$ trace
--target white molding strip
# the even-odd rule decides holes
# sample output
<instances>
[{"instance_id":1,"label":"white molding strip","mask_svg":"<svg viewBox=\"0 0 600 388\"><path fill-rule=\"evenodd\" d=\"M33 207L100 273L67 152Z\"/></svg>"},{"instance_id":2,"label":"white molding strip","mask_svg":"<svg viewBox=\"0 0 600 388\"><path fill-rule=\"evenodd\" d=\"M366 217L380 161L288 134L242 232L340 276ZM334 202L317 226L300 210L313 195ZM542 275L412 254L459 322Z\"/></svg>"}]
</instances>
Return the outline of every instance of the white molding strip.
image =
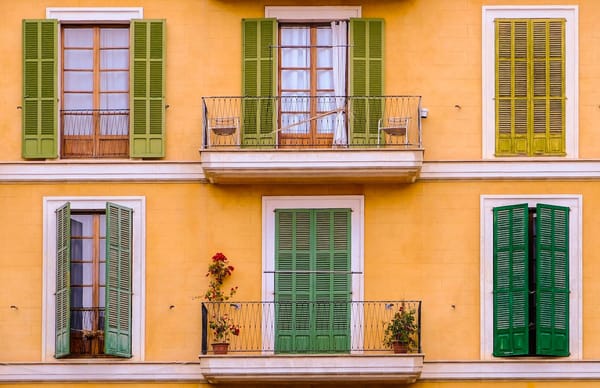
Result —
<instances>
[{"instance_id":1,"label":"white molding strip","mask_svg":"<svg viewBox=\"0 0 600 388\"><path fill-rule=\"evenodd\" d=\"M362 8L359 6L265 6L265 17L270 18L276 18L279 20L290 21L340 20L361 17Z\"/></svg>"},{"instance_id":2,"label":"white molding strip","mask_svg":"<svg viewBox=\"0 0 600 388\"><path fill-rule=\"evenodd\" d=\"M206 181L200 162L164 162L142 161L110 162L71 162L38 161L38 162L10 162L6 163L0 162L0 182L62 181L189 181Z\"/></svg>"},{"instance_id":3,"label":"white molding strip","mask_svg":"<svg viewBox=\"0 0 600 388\"><path fill-rule=\"evenodd\" d=\"M89 21L129 21L132 19L143 19L143 7L50 7L46 9L46 19L57 19L61 21L70 21L74 22Z\"/></svg>"}]
</instances>

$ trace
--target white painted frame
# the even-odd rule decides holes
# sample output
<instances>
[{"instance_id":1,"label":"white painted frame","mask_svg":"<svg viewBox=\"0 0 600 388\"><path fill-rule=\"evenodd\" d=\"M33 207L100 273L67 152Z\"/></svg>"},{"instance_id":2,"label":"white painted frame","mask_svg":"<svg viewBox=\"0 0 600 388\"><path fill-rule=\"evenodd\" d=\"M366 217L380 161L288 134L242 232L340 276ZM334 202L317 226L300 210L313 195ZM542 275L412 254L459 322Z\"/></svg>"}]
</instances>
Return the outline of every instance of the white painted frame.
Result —
<instances>
[{"instance_id":1,"label":"white painted frame","mask_svg":"<svg viewBox=\"0 0 600 388\"><path fill-rule=\"evenodd\" d=\"M481 239L480 280L481 326L480 330L481 340L481 360L506 360L506 357L496 357L492 356L493 348L493 207L526 203L532 208L538 203L562 206L570 208L569 217L569 285L570 289L569 304L569 346L570 356L562 359L580 360L582 356L582 218L582 195L482 195L480 199ZM536 360L540 357L527 357L519 358L511 357L511 360Z\"/></svg>"},{"instance_id":2,"label":"white painted frame","mask_svg":"<svg viewBox=\"0 0 600 388\"><path fill-rule=\"evenodd\" d=\"M344 20L352 18L360 18L362 10L361 6L265 6L265 18L275 18L279 20L291 22L321 21Z\"/></svg>"},{"instance_id":3,"label":"white painted frame","mask_svg":"<svg viewBox=\"0 0 600 388\"><path fill-rule=\"evenodd\" d=\"M131 322L132 346L132 358L123 361L139 362L144 360L145 316L145 218L146 211L145 197L112 197L43 197L43 244L42 333L42 362L66 362L70 363L78 361L70 358L60 359L55 359L55 302L56 280L56 235L56 210L69 201L71 210L105 210L107 201L133 209L132 274L132 318ZM99 359L95 358L93 362L115 362L114 358ZM80 360L84 362L90 362L89 358Z\"/></svg>"},{"instance_id":4,"label":"white painted frame","mask_svg":"<svg viewBox=\"0 0 600 388\"><path fill-rule=\"evenodd\" d=\"M77 22L89 22L108 21L112 22L125 21L129 22L132 19L143 19L143 7L50 7L46 9L46 19L56 19L60 21Z\"/></svg>"},{"instance_id":5,"label":"white painted frame","mask_svg":"<svg viewBox=\"0 0 600 388\"><path fill-rule=\"evenodd\" d=\"M263 349L274 349L274 306L275 278L274 274L275 268L275 209L307 209L338 208L351 209L351 246L352 302L364 301L364 196L349 196L286 196L276 197L264 196L262 202L262 301L267 302L265 308L271 310L264 313L262 336ZM364 326L359 323L363 321L361 309L357 309L357 317L351 317L357 320L359 324L351 323L351 349L363 349L363 333L356 329Z\"/></svg>"},{"instance_id":6,"label":"white painted frame","mask_svg":"<svg viewBox=\"0 0 600 388\"><path fill-rule=\"evenodd\" d=\"M565 88L566 100L565 105L566 157L535 157L535 159L576 159L578 155L578 19L578 5L561 5L557 6L482 6L482 146L483 159L506 159L511 157L495 157L495 39L494 20L504 18L566 18L565 45ZM515 157L519 158L527 158L531 161L531 157Z\"/></svg>"}]
</instances>

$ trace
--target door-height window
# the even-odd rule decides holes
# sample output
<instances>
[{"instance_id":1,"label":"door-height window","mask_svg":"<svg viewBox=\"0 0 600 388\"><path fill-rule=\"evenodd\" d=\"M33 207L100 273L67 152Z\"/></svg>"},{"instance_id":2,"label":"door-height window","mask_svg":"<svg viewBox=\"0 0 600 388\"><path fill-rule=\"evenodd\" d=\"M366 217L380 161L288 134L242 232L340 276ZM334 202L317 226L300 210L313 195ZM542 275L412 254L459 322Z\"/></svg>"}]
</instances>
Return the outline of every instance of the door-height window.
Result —
<instances>
[{"instance_id":1,"label":"door-height window","mask_svg":"<svg viewBox=\"0 0 600 388\"><path fill-rule=\"evenodd\" d=\"M66 158L76 158L129 157L129 57L129 26L111 26L67 25L62 28L62 140L62 156Z\"/></svg>"},{"instance_id":2,"label":"door-height window","mask_svg":"<svg viewBox=\"0 0 600 388\"><path fill-rule=\"evenodd\" d=\"M280 145L297 145L326 146L332 143L335 118L334 110L335 106L333 99L334 94L333 45L332 28L330 24L312 24L310 25L281 25L279 29L279 94L281 98L281 105L279 115Z\"/></svg>"},{"instance_id":3,"label":"door-height window","mask_svg":"<svg viewBox=\"0 0 600 388\"><path fill-rule=\"evenodd\" d=\"M351 209L277 209L275 215L276 234L275 241L275 301L276 321L275 352L280 353L341 353L350 351L351 276L350 227Z\"/></svg>"}]
</instances>

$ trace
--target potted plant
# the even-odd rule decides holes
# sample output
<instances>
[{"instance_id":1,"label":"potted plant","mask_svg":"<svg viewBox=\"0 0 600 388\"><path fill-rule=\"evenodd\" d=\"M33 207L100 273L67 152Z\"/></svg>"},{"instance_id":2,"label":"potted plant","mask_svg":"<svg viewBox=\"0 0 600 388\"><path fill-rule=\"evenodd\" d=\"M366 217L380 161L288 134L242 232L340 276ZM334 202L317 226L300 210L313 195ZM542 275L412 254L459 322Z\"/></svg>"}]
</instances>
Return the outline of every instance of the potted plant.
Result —
<instances>
[{"instance_id":1,"label":"potted plant","mask_svg":"<svg viewBox=\"0 0 600 388\"><path fill-rule=\"evenodd\" d=\"M415 335L418 329L415 316L416 312L414 309L406 308L402 304L394 314L391 320L386 325L384 333L384 345L392 348L395 353L406 353L416 345Z\"/></svg>"},{"instance_id":2,"label":"potted plant","mask_svg":"<svg viewBox=\"0 0 600 388\"><path fill-rule=\"evenodd\" d=\"M227 291L223 291L223 283L233 272L234 268L229 262L228 258L222 253L218 252L211 259L206 276L211 278L209 282L209 286L204 296L207 301L214 302L223 302L229 300L237 291L237 286L231 288ZM221 315L220 311L223 305L217 303L213 306L217 310L212 316L209 322L209 328L212 330L214 343L212 345L214 354L226 354L229 346L230 335L238 336L240 332L240 327L232 321L232 319L225 313Z\"/></svg>"}]
</instances>

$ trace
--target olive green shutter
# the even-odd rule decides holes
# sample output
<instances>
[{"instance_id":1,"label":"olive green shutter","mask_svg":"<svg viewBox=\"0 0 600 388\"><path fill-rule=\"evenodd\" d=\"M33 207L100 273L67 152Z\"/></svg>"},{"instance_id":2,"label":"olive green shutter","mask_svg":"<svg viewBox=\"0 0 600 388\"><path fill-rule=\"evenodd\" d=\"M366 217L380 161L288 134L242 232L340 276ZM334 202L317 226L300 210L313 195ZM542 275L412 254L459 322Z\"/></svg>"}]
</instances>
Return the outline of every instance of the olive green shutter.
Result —
<instances>
[{"instance_id":1,"label":"olive green shutter","mask_svg":"<svg viewBox=\"0 0 600 388\"><path fill-rule=\"evenodd\" d=\"M349 351L350 341L349 333L350 321L350 211L346 209L285 209L276 211L276 273L275 280L276 326L275 349L277 353L293 353L312 352L325 353Z\"/></svg>"},{"instance_id":2,"label":"olive green shutter","mask_svg":"<svg viewBox=\"0 0 600 388\"><path fill-rule=\"evenodd\" d=\"M57 158L58 136L57 105L58 101L57 82L57 60L58 54L57 31L57 20L49 19L45 20L23 20L23 92L22 115L22 155L24 159Z\"/></svg>"},{"instance_id":3,"label":"olive green shutter","mask_svg":"<svg viewBox=\"0 0 600 388\"><path fill-rule=\"evenodd\" d=\"M536 247L536 355L569 356L569 350L569 212L569 208L548 205L538 204L536 212L537 216L536 225L537 238Z\"/></svg>"},{"instance_id":4,"label":"olive green shutter","mask_svg":"<svg viewBox=\"0 0 600 388\"><path fill-rule=\"evenodd\" d=\"M67 202L61 207L56 210L56 235L57 247L56 265L55 322L55 357L60 358L70 355L70 240L71 236L70 229L70 203Z\"/></svg>"},{"instance_id":5,"label":"olive green shutter","mask_svg":"<svg viewBox=\"0 0 600 388\"><path fill-rule=\"evenodd\" d=\"M349 28L349 91L351 108L350 123L350 144L355 145L376 145L378 140L378 120L382 118L383 108L383 99L376 97L381 97L384 92L383 80L384 66L383 62L384 50L384 19L350 19Z\"/></svg>"},{"instance_id":6,"label":"olive green shutter","mask_svg":"<svg viewBox=\"0 0 600 388\"><path fill-rule=\"evenodd\" d=\"M496 44L495 52L496 152L496 156L537 155L565 155L565 19L496 19L495 24Z\"/></svg>"},{"instance_id":7,"label":"olive green shutter","mask_svg":"<svg viewBox=\"0 0 600 388\"><path fill-rule=\"evenodd\" d=\"M107 203L106 208L106 293L104 346L105 354L123 357L131 357L131 314L132 292L132 218L133 210L111 203Z\"/></svg>"},{"instance_id":8,"label":"olive green shutter","mask_svg":"<svg viewBox=\"0 0 600 388\"><path fill-rule=\"evenodd\" d=\"M494 356L502 356L528 355L529 351L529 304L528 297L529 293L528 262L529 247L528 228L528 204L523 204L509 206L493 208L493 283L494 287L493 296L494 305L493 328Z\"/></svg>"},{"instance_id":9,"label":"olive green shutter","mask_svg":"<svg viewBox=\"0 0 600 388\"><path fill-rule=\"evenodd\" d=\"M249 146L274 147L276 142L276 133L275 129L277 106L275 98L276 94L277 48L278 25L276 19L242 19L242 137L242 145Z\"/></svg>"},{"instance_id":10,"label":"olive green shutter","mask_svg":"<svg viewBox=\"0 0 600 388\"><path fill-rule=\"evenodd\" d=\"M165 44L165 20L132 20L130 29L131 43L130 107L131 111L130 126L130 149L131 157L138 158L159 158L165 156Z\"/></svg>"}]
</instances>

